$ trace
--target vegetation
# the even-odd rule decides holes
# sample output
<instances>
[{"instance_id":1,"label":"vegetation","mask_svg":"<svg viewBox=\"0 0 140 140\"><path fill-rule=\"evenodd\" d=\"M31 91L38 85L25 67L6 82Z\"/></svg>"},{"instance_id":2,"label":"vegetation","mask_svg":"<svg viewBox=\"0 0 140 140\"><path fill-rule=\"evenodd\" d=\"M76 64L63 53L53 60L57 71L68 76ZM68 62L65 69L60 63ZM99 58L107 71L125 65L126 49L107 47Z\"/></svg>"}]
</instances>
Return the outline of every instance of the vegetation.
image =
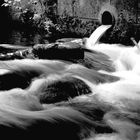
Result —
<instances>
[{"instance_id":1,"label":"vegetation","mask_svg":"<svg viewBox=\"0 0 140 140\"><path fill-rule=\"evenodd\" d=\"M58 28L62 35L70 37L70 36L77 37L75 36L79 37L83 37L88 36L99 26L99 22L97 21L92 21L94 20L88 21L84 21L80 19L77 17L71 17L65 14L63 15L62 16L58 18L57 23Z\"/></svg>"},{"instance_id":2,"label":"vegetation","mask_svg":"<svg viewBox=\"0 0 140 140\"><path fill-rule=\"evenodd\" d=\"M56 24L47 24L51 30L51 34L59 38L66 37L89 37L91 34L100 24L98 21L85 21L85 22L77 17L78 18L74 17L74 18L64 14L63 16L59 17L57 17L57 21ZM105 43L119 43L125 45L133 45L133 43L130 38L133 37L137 42L139 41L140 31L140 26L135 24L134 23L132 20L127 21L121 13L118 17L118 19L113 27L102 37L101 41Z\"/></svg>"},{"instance_id":3,"label":"vegetation","mask_svg":"<svg viewBox=\"0 0 140 140\"><path fill-rule=\"evenodd\" d=\"M49 35L47 36L52 36L58 38L60 38L64 36L67 37L80 37L89 36L93 31L99 24L97 21L87 21L83 22L83 21L76 17L73 17L75 18L69 16L65 13L61 16L57 16L56 9L56 2L55 0L51 1L35 0L5 0L5 1L2 6L6 7L10 7L9 8L12 12L13 20L17 21L23 24L27 25L31 27L37 27L38 30L42 30L40 31ZM42 10L36 9L36 5L39 5Z\"/></svg>"},{"instance_id":4,"label":"vegetation","mask_svg":"<svg viewBox=\"0 0 140 140\"><path fill-rule=\"evenodd\" d=\"M89 37L92 32L100 25L99 21L92 20L90 21L84 21L80 19L77 17L72 17L68 16L65 12L63 15L59 16L57 15L56 10L56 0L50 0L46 1L42 0L4 0L4 2L1 6L8 7L12 12L13 20L17 21L16 20L24 25L28 25L30 28L34 27L38 30L41 30L41 33L47 34L50 37L56 38L56 39L64 37ZM139 26L134 25L132 20L126 20L123 13L121 13L118 17L118 19L114 27L108 31L106 35L102 38L101 42L114 43L120 43L126 45L132 45L132 40L131 42L130 38L133 37L138 41L139 40L138 36L140 36L140 28L137 27Z\"/></svg>"},{"instance_id":5,"label":"vegetation","mask_svg":"<svg viewBox=\"0 0 140 140\"><path fill-rule=\"evenodd\" d=\"M39 25L41 20L42 20L45 7L44 6L42 2L42 0L4 0L4 2L1 6L6 8L7 6L8 8L9 13L8 13L11 17L11 18L15 25L17 23L19 24L26 25L31 27L35 27L37 24L37 26Z\"/></svg>"}]
</instances>

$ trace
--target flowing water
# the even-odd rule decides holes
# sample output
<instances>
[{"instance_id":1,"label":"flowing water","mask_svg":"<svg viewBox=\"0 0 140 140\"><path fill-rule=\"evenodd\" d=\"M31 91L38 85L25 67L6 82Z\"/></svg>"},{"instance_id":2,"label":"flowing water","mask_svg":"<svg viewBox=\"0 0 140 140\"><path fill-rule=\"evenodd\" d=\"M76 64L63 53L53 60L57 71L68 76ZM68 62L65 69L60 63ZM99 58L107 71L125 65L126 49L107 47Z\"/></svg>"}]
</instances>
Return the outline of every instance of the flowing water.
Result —
<instances>
[{"instance_id":1,"label":"flowing water","mask_svg":"<svg viewBox=\"0 0 140 140\"><path fill-rule=\"evenodd\" d=\"M44 137L53 140L59 139L64 140L123 140L140 140L140 94L140 61L139 63L140 55L139 50L135 47L127 48L127 49L117 44L112 44L114 45L100 43L99 40L102 36L111 26L109 25L103 25L97 28L89 38L85 47L83 59L74 61L35 59L26 59L18 60L0 61L0 127L1 137L8 138L9 136L14 139L25 138L23 139L36 138L44 139ZM6 132L9 135L5 135Z\"/></svg>"},{"instance_id":2,"label":"flowing water","mask_svg":"<svg viewBox=\"0 0 140 140\"><path fill-rule=\"evenodd\" d=\"M95 49L93 47L97 44L98 44L100 39L103 35L111 26L112 25L102 25L100 26L91 34L86 43L88 44L86 44L88 49Z\"/></svg>"}]
</instances>

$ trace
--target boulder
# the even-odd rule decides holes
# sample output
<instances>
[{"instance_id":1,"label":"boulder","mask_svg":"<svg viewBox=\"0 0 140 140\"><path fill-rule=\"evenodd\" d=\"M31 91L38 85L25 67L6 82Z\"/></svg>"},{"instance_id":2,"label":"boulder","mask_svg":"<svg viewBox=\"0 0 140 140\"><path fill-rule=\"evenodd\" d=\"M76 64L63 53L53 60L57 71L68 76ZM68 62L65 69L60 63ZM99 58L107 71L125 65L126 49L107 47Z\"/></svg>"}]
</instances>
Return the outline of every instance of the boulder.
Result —
<instances>
[{"instance_id":1,"label":"boulder","mask_svg":"<svg viewBox=\"0 0 140 140\"><path fill-rule=\"evenodd\" d=\"M59 43L57 42L58 43L44 44L39 44L34 46L32 52L34 55L41 59L55 59L64 60L83 59L84 57L84 50L82 46L80 44L72 42Z\"/></svg>"}]
</instances>

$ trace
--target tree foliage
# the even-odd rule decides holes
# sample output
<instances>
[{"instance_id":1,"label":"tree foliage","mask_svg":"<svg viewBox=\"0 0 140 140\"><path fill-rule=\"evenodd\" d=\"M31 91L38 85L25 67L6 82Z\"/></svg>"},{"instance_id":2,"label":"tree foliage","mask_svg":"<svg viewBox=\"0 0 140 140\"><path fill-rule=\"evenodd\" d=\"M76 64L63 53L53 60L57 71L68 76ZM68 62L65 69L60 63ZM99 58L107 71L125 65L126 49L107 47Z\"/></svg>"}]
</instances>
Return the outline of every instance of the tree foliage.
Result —
<instances>
[{"instance_id":1,"label":"tree foliage","mask_svg":"<svg viewBox=\"0 0 140 140\"><path fill-rule=\"evenodd\" d=\"M37 20L40 19L44 11L43 12L44 8L44 5L42 4L42 0L4 0L4 3L1 5L4 7L9 7L11 15L13 18L14 19L20 20L21 21L25 23L29 23Z\"/></svg>"}]
</instances>

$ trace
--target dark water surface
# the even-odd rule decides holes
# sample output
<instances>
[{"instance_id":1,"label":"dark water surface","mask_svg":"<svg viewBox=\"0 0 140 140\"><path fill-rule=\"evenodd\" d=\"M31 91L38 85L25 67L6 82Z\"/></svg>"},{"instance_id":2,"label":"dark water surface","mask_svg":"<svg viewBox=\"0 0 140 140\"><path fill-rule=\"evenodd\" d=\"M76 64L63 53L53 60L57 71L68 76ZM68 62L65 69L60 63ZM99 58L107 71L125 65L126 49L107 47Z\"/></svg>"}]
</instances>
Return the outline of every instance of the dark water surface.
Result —
<instances>
[{"instance_id":1,"label":"dark water surface","mask_svg":"<svg viewBox=\"0 0 140 140\"><path fill-rule=\"evenodd\" d=\"M0 20L1 18L0 23L0 44L6 44L21 45L28 46L33 45L39 43L46 43L47 41L47 39L45 39L46 35L44 35L44 34L28 27L29 28L21 27L26 25L22 25L16 21L13 21L11 16L10 15L8 8L9 7L2 7L1 5L0 10ZM0 1L0 6L3 2L4 1Z\"/></svg>"},{"instance_id":2,"label":"dark water surface","mask_svg":"<svg viewBox=\"0 0 140 140\"><path fill-rule=\"evenodd\" d=\"M53 40L46 35L42 33L27 29L8 29L6 30L1 32L0 35L0 44L11 44L16 45L31 46L35 44L44 44L49 42Z\"/></svg>"}]
</instances>

